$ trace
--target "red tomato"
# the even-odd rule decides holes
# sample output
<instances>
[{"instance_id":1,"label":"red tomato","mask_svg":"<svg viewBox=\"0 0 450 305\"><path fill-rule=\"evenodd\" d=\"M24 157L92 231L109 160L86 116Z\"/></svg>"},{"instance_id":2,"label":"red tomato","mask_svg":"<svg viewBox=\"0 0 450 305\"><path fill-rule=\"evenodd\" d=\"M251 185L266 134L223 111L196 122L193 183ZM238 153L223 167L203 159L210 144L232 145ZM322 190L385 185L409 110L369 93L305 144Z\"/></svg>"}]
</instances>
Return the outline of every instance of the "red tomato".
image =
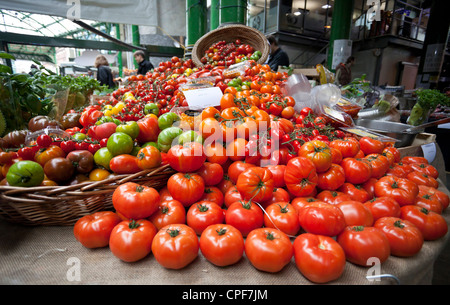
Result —
<instances>
[{"instance_id":1,"label":"red tomato","mask_svg":"<svg viewBox=\"0 0 450 305\"><path fill-rule=\"evenodd\" d=\"M204 193L200 201L210 201L216 203L221 208L224 202L224 195L219 188L212 186L208 187L205 187Z\"/></svg>"},{"instance_id":2,"label":"red tomato","mask_svg":"<svg viewBox=\"0 0 450 305\"><path fill-rule=\"evenodd\" d=\"M346 225L349 226L372 226L374 221L373 216L369 208L368 208L362 203L358 201L343 201L336 205L342 212L344 216Z\"/></svg>"},{"instance_id":3,"label":"red tomato","mask_svg":"<svg viewBox=\"0 0 450 305\"><path fill-rule=\"evenodd\" d=\"M210 262L217 266L223 267L235 264L242 258L244 251L244 240L240 231L230 225L224 224L215 224L207 227L202 233L200 237L200 249L204 257Z\"/></svg>"},{"instance_id":4,"label":"red tomato","mask_svg":"<svg viewBox=\"0 0 450 305\"><path fill-rule=\"evenodd\" d=\"M388 159L384 156L380 154L369 154L364 157L365 160L368 160L371 166L372 170L372 176L370 177L378 179L385 175L385 174L389 168L389 163Z\"/></svg>"},{"instance_id":5,"label":"red tomato","mask_svg":"<svg viewBox=\"0 0 450 305\"><path fill-rule=\"evenodd\" d=\"M159 230L153 239L151 247L154 256L158 263L164 267L170 269L181 269L187 266L197 258L199 249L199 242L198 237L194 230L185 224L174 224L163 227Z\"/></svg>"},{"instance_id":6,"label":"red tomato","mask_svg":"<svg viewBox=\"0 0 450 305\"><path fill-rule=\"evenodd\" d=\"M406 178L407 174L411 172L412 172L411 166L407 164L400 163L396 163L392 166L390 166L386 173L386 175L389 175L398 177L402 178Z\"/></svg>"},{"instance_id":7,"label":"red tomato","mask_svg":"<svg viewBox=\"0 0 450 305\"><path fill-rule=\"evenodd\" d=\"M270 204L265 210L264 219L264 226L266 227L278 229L289 236L294 236L300 231L300 227L297 210L293 206L287 202L278 202Z\"/></svg>"},{"instance_id":8,"label":"red tomato","mask_svg":"<svg viewBox=\"0 0 450 305\"><path fill-rule=\"evenodd\" d=\"M273 177L274 183L274 187L276 188L280 188L285 186L284 176L285 168L286 170L286 165L270 165L266 167L271 171Z\"/></svg>"},{"instance_id":9,"label":"red tomato","mask_svg":"<svg viewBox=\"0 0 450 305\"><path fill-rule=\"evenodd\" d=\"M362 184L361 185L363 189L367 192L370 198L368 199L370 199L374 198L375 194L374 193L374 186L378 179L372 178L369 179L369 180Z\"/></svg>"},{"instance_id":10,"label":"red tomato","mask_svg":"<svg viewBox=\"0 0 450 305\"><path fill-rule=\"evenodd\" d=\"M267 201L261 203L261 204L265 210L270 204L280 202L289 202L291 198L290 199L290 195L285 189L281 188L274 188L273 194L271 199Z\"/></svg>"},{"instance_id":11,"label":"red tomato","mask_svg":"<svg viewBox=\"0 0 450 305\"><path fill-rule=\"evenodd\" d=\"M240 174L237 181L236 186L238 190L241 194L244 200L251 200L260 203L269 200L272 196L274 185L273 177L271 171L266 168L258 167L251 167Z\"/></svg>"},{"instance_id":12,"label":"red tomato","mask_svg":"<svg viewBox=\"0 0 450 305\"><path fill-rule=\"evenodd\" d=\"M307 279L315 283L325 283L333 281L339 278L344 273L346 262L345 254L341 246L332 238L327 236L317 235L309 233L305 233L298 236L293 242L295 263L298 269Z\"/></svg>"},{"instance_id":13,"label":"red tomato","mask_svg":"<svg viewBox=\"0 0 450 305\"><path fill-rule=\"evenodd\" d=\"M120 259L126 262L135 262L144 258L150 253L152 249L151 247L153 239L157 231L156 227L148 220L141 219L139 220L125 220L116 225L111 233L109 244L111 252Z\"/></svg>"},{"instance_id":14,"label":"red tomato","mask_svg":"<svg viewBox=\"0 0 450 305\"><path fill-rule=\"evenodd\" d=\"M142 169L139 167L138 162L138 158L134 156L126 154L122 154L114 157L110 160L109 166L111 170L112 171L117 174L132 174L140 172Z\"/></svg>"},{"instance_id":15,"label":"red tomato","mask_svg":"<svg viewBox=\"0 0 450 305\"><path fill-rule=\"evenodd\" d=\"M288 161L285 171L284 178L286 186L289 192L293 195L297 197L303 197L311 195L315 190L318 180L318 176L314 165L312 161L304 157L296 157Z\"/></svg>"},{"instance_id":16,"label":"red tomato","mask_svg":"<svg viewBox=\"0 0 450 305\"><path fill-rule=\"evenodd\" d=\"M391 254L395 256L404 257L409 257L414 255L420 251L423 245L424 240L421 232L412 222L395 217L382 217L375 222L374 227L379 229L384 232L389 241L390 245Z\"/></svg>"},{"instance_id":17,"label":"red tomato","mask_svg":"<svg viewBox=\"0 0 450 305\"><path fill-rule=\"evenodd\" d=\"M114 191L112 197L112 203L117 212L118 212L128 219L142 219L148 217L158 210L158 206L160 201L160 194L153 188L149 187L132 182L127 182L117 187Z\"/></svg>"},{"instance_id":18,"label":"red tomato","mask_svg":"<svg viewBox=\"0 0 450 305\"><path fill-rule=\"evenodd\" d=\"M139 143L153 142L157 141L160 130L158 124L158 118L154 115L149 115L145 117L137 121L137 122L139 126L139 133L136 139Z\"/></svg>"},{"instance_id":19,"label":"red tomato","mask_svg":"<svg viewBox=\"0 0 450 305\"><path fill-rule=\"evenodd\" d=\"M194 203L200 200L204 193L205 187L203 179L200 175L193 173L175 173L168 179L167 183L167 187L170 193L174 199L180 201L185 207L189 207Z\"/></svg>"},{"instance_id":20,"label":"red tomato","mask_svg":"<svg viewBox=\"0 0 450 305\"><path fill-rule=\"evenodd\" d=\"M439 173L437 169L433 166L429 164L425 163L412 163L409 165L412 171L419 172L427 175L435 179L436 179L439 177Z\"/></svg>"},{"instance_id":21,"label":"red tomato","mask_svg":"<svg viewBox=\"0 0 450 305\"><path fill-rule=\"evenodd\" d=\"M110 211L103 211L101 212L97 212L84 216L77 220L74 226L73 230L76 240L80 242L84 247L89 248L97 248L104 247L108 246L111 232L116 225L121 222L121 218L115 213Z\"/></svg>"},{"instance_id":22,"label":"red tomato","mask_svg":"<svg viewBox=\"0 0 450 305\"><path fill-rule=\"evenodd\" d=\"M401 206L414 204L415 199L419 191L418 187L415 183L408 180L408 179L391 176L385 176L380 179L376 182L374 187L376 197L380 197L385 196L391 197L396 200L399 205Z\"/></svg>"},{"instance_id":23,"label":"red tomato","mask_svg":"<svg viewBox=\"0 0 450 305\"><path fill-rule=\"evenodd\" d=\"M353 158L360 150L360 146L359 141L353 138L345 138L343 139L337 139L330 142L329 146L334 148L340 151L342 155L343 158Z\"/></svg>"},{"instance_id":24,"label":"red tomato","mask_svg":"<svg viewBox=\"0 0 450 305\"><path fill-rule=\"evenodd\" d=\"M448 232L448 227L444 217L441 215L432 211L430 211L425 208L418 206L410 205L401 207L401 214L400 219L407 220L414 224L422 233L424 240L428 241L432 240L436 240L444 236Z\"/></svg>"},{"instance_id":25,"label":"red tomato","mask_svg":"<svg viewBox=\"0 0 450 305\"><path fill-rule=\"evenodd\" d=\"M187 225L191 227L195 231L197 235L201 235L204 229L210 225L215 224L223 224L225 217L224 212L219 205L213 202L207 201L202 201L195 204L191 205L187 212L186 217Z\"/></svg>"},{"instance_id":26,"label":"red tomato","mask_svg":"<svg viewBox=\"0 0 450 305\"><path fill-rule=\"evenodd\" d=\"M327 171L330 167L332 163L332 159L331 152L329 147L326 143L316 140L306 142L302 145L298 151L298 155L301 157L305 157L311 160L316 168L316 170L318 173Z\"/></svg>"},{"instance_id":27,"label":"red tomato","mask_svg":"<svg viewBox=\"0 0 450 305\"><path fill-rule=\"evenodd\" d=\"M427 194L420 196L419 194L415 199L414 205L416 205L427 209L428 210L441 214L443 210L442 204L440 202L435 196L431 196Z\"/></svg>"},{"instance_id":28,"label":"red tomato","mask_svg":"<svg viewBox=\"0 0 450 305\"><path fill-rule=\"evenodd\" d=\"M376 221L380 218L385 217L400 217L400 206L393 198L385 196L387 197L377 197L370 200L363 204L371 211L374 221Z\"/></svg>"},{"instance_id":29,"label":"red tomato","mask_svg":"<svg viewBox=\"0 0 450 305\"><path fill-rule=\"evenodd\" d=\"M439 182L434 178L422 172L415 171L410 173L409 173L406 178L411 181L417 184L418 185L423 185L435 188L439 188Z\"/></svg>"},{"instance_id":30,"label":"red tomato","mask_svg":"<svg viewBox=\"0 0 450 305\"><path fill-rule=\"evenodd\" d=\"M299 221L300 225L306 232L316 234L328 236L335 236L342 232L346 226L344 214L342 212L337 206L318 201L309 204L299 211Z\"/></svg>"},{"instance_id":31,"label":"red tomato","mask_svg":"<svg viewBox=\"0 0 450 305\"><path fill-rule=\"evenodd\" d=\"M223 168L220 164L216 163L205 162L196 172L202 177L205 183L205 186L213 186L218 184L223 178L224 173Z\"/></svg>"},{"instance_id":32,"label":"red tomato","mask_svg":"<svg viewBox=\"0 0 450 305\"><path fill-rule=\"evenodd\" d=\"M317 185L319 189L324 190L336 190L340 187L345 183L345 173L343 169L340 165L336 164L331 164L330 168L326 171L321 173L318 173L318 180Z\"/></svg>"},{"instance_id":33,"label":"red tomato","mask_svg":"<svg viewBox=\"0 0 450 305\"><path fill-rule=\"evenodd\" d=\"M369 161L364 159L348 158L344 158L340 165L341 165L344 170L346 178L346 182L354 184L361 184L369 180L372 176L372 168Z\"/></svg>"},{"instance_id":34,"label":"red tomato","mask_svg":"<svg viewBox=\"0 0 450 305\"><path fill-rule=\"evenodd\" d=\"M337 236L337 242L342 246L347 260L354 264L367 267L371 265L370 259L374 258L378 258L380 263L386 262L390 255L390 246L389 241L385 234L379 229L373 227L355 226L348 226L342 233Z\"/></svg>"},{"instance_id":35,"label":"red tomato","mask_svg":"<svg viewBox=\"0 0 450 305\"><path fill-rule=\"evenodd\" d=\"M291 205L294 207L297 212L297 213L303 208L313 202L319 201L319 200L313 197L296 197L291 201Z\"/></svg>"},{"instance_id":36,"label":"red tomato","mask_svg":"<svg viewBox=\"0 0 450 305\"><path fill-rule=\"evenodd\" d=\"M397 148L393 147L385 147L385 148L382 153L385 156L389 159L391 159L392 157L393 163L397 163L400 162L401 158L401 154L399 150Z\"/></svg>"},{"instance_id":37,"label":"red tomato","mask_svg":"<svg viewBox=\"0 0 450 305\"><path fill-rule=\"evenodd\" d=\"M255 164L247 163L243 161L234 161L228 168L227 174L232 183L236 184L238 178L240 174L249 168L257 166Z\"/></svg>"},{"instance_id":38,"label":"red tomato","mask_svg":"<svg viewBox=\"0 0 450 305\"><path fill-rule=\"evenodd\" d=\"M449 197L446 193L435 188L422 185L419 185L419 192L418 196L428 195L431 197L436 198L441 204L444 211L449 205Z\"/></svg>"},{"instance_id":39,"label":"red tomato","mask_svg":"<svg viewBox=\"0 0 450 305\"><path fill-rule=\"evenodd\" d=\"M326 203L335 205L339 203L344 201L348 201L352 200L350 196L344 193L338 191L334 191L324 190L317 194L316 198L320 201L322 201Z\"/></svg>"},{"instance_id":40,"label":"red tomato","mask_svg":"<svg viewBox=\"0 0 450 305\"><path fill-rule=\"evenodd\" d=\"M289 238L281 231L271 228L259 228L251 231L248 235L245 242L245 252L246 256L254 267L259 270L272 273L275 273L280 271L290 262L294 252L293 246Z\"/></svg>"},{"instance_id":41,"label":"red tomato","mask_svg":"<svg viewBox=\"0 0 450 305\"><path fill-rule=\"evenodd\" d=\"M264 215L261 209L257 204L250 201L244 202L235 202L231 204L228 208L225 213L225 223L233 226L241 232L244 237L245 237L254 229L262 227L264 222Z\"/></svg>"},{"instance_id":42,"label":"red tomato","mask_svg":"<svg viewBox=\"0 0 450 305\"><path fill-rule=\"evenodd\" d=\"M197 142L190 142L183 145L178 145L172 146L169 150L167 154L167 161L172 168L177 171L185 173L197 171L206 161L206 156L204 152L203 145Z\"/></svg>"},{"instance_id":43,"label":"red tomato","mask_svg":"<svg viewBox=\"0 0 450 305\"><path fill-rule=\"evenodd\" d=\"M413 156L406 156L402 158L401 161L404 164L415 164L413 163L423 164L421 163L429 164L429 163L427 159L423 157Z\"/></svg>"},{"instance_id":44,"label":"red tomato","mask_svg":"<svg viewBox=\"0 0 450 305\"><path fill-rule=\"evenodd\" d=\"M184 224L186 221L186 213L185 208L182 203L176 200L167 200L159 202L159 209L148 218L155 226L159 231L163 227L172 224Z\"/></svg>"},{"instance_id":45,"label":"red tomato","mask_svg":"<svg viewBox=\"0 0 450 305\"><path fill-rule=\"evenodd\" d=\"M374 154L380 154L384 151L385 146L383 142L369 137L363 137L359 140L360 148L363 152L365 155Z\"/></svg>"},{"instance_id":46,"label":"red tomato","mask_svg":"<svg viewBox=\"0 0 450 305\"><path fill-rule=\"evenodd\" d=\"M243 201L242 195L240 193L237 189L236 186L232 186L232 187L228 189L224 196L224 203L227 208L229 208L232 203L239 201Z\"/></svg>"},{"instance_id":47,"label":"red tomato","mask_svg":"<svg viewBox=\"0 0 450 305\"><path fill-rule=\"evenodd\" d=\"M349 183L345 183L337 190L348 195L349 195L352 200L357 201L363 203L367 201L372 198L366 190L360 185L356 185Z\"/></svg>"},{"instance_id":48,"label":"red tomato","mask_svg":"<svg viewBox=\"0 0 450 305\"><path fill-rule=\"evenodd\" d=\"M142 170L152 169L160 166L162 161L162 159L160 151L155 147L151 145L149 145L145 147L141 149L140 149L137 155L137 163L138 167Z\"/></svg>"}]
</instances>

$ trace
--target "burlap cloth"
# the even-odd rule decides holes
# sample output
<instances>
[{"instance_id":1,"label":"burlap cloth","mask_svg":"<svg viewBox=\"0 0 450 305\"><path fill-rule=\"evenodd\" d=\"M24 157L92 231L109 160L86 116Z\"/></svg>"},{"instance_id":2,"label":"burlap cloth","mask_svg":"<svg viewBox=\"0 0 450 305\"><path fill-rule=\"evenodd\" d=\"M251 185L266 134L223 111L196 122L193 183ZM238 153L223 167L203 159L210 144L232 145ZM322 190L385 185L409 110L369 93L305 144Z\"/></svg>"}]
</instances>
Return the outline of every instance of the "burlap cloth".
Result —
<instances>
[{"instance_id":1,"label":"burlap cloth","mask_svg":"<svg viewBox=\"0 0 450 305\"><path fill-rule=\"evenodd\" d=\"M296 268L294 258L280 273L272 274L259 271L253 267L245 256L235 265L222 268L209 263L199 252L199 258L182 270L169 270L159 265L151 254L141 261L134 263L122 262L111 253L108 247L100 249L86 249L74 239L72 227L45 226L31 227L19 225L0 220L0 284L15 285L60 285L87 284L116 285L120 284L137 285L298 285L312 284ZM401 284L431 284L434 263L448 241L450 233L436 241L426 241L418 255L408 258L391 257L381 265L381 274L390 274L398 278ZM343 275L337 280L328 284L337 285L362 285L397 284L396 279L384 278L379 281L369 281L365 276L374 274L371 269L357 266L348 262ZM80 277L74 279L72 269L74 260L78 264ZM442 214L450 224L450 207ZM441 189L450 193L441 183Z\"/></svg>"}]
</instances>

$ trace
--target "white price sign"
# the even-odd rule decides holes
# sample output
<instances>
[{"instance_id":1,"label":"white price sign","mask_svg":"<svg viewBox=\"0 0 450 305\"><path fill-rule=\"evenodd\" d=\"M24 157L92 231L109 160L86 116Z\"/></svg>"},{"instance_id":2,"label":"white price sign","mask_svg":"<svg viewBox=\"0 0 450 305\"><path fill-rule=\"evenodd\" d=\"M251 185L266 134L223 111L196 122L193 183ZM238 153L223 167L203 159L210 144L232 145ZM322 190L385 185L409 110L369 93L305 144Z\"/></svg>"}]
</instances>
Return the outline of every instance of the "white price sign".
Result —
<instances>
[{"instance_id":1,"label":"white price sign","mask_svg":"<svg viewBox=\"0 0 450 305\"><path fill-rule=\"evenodd\" d=\"M204 88L188 90L182 91L185 97L190 109L196 109L194 110L203 109L209 107L220 106L220 101L223 95L222 90L218 87L210 87L208 88Z\"/></svg>"}]
</instances>

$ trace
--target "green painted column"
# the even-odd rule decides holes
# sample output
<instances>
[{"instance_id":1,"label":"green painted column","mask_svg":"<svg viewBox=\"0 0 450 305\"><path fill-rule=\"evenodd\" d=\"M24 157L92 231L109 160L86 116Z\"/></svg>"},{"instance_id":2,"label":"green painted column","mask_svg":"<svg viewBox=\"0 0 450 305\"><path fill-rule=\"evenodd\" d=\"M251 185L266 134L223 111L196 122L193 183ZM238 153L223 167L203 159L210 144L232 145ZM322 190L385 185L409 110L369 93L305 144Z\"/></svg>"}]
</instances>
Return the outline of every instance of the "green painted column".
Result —
<instances>
[{"instance_id":1,"label":"green painted column","mask_svg":"<svg viewBox=\"0 0 450 305\"><path fill-rule=\"evenodd\" d=\"M186 3L186 46L188 50L191 50L198 39L202 37L207 31L207 0L187 0Z\"/></svg>"},{"instance_id":2,"label":"green painted column","mask_svg":"<svg viewBox=\"0 0 450 305\"><path fill-rule=\"evenodd\" d=\"M233 23L246 24L247 6L247 0L220 0L219 3L220 4L219 11L219 23L220 25L229 23Z\"/></svg>"},{"instance_id":3,"label":"green painted column","mask_svg":"<svg viewBox=\"0 0 450 305\"><path fill-rule=\"evenodd\" d=\"M117 63L119 70L119 76L122 77L123 75L122 55L122 51L119 51L117 55ZM119 39L120 39L120 26L119 24L115 24L116 38Z\"/></svg>"},{"instance_id":4,"label":"green painted column","mask_svg":"<svg viewBox=\"0 0 450 305\"><path fill-rule=\"evenodd\" d=\"M135 25L132 25L132 42L134 46L140 46L140 41L139 26ZM138 69L139 65L133 57L133 59L135 68ZM133 50L133 52L135 51L137 50Z\"/></svg>"},{"instance_id":5,"label":"green painted column","mask_svg":"<svg viewBox=\"0 0 450 305\"><path fill-rule=\"evenodd\" d=\"M333 59L333 48L335 40L345 39L349 39L350 37L353 10L354 6L354 0L335 0L334 3L330 36L328 52L327 63L327 67L331 70L332 63Z\"/></svg>"},{"instance_id":6,"label":"green painted column","mask_svg":"<svg viewBox=\"0 0 450 305\"><path fill-rule=\"evenodd\" d=\"M219 25L219 18L220 4L220 0L211 0L210 9L210 31L215 30Z\"/></svg>"}]
</instances>

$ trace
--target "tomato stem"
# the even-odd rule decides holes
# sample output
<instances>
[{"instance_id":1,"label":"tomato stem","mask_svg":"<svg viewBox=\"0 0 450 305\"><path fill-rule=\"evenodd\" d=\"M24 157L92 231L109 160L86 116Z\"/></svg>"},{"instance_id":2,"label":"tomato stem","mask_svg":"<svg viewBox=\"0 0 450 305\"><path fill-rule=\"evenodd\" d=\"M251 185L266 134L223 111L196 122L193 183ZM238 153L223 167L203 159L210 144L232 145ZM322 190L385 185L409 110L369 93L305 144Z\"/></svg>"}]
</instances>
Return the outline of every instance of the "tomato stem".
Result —
<instances>
[{"instance_id":1,"label":"tomato stem","mask_svg":"<svg viewBox=\"0 0 450 305\"><path fill-rule=\"evenodd\" d=\"M221 229L217 229L216 231L219 236L221 236L225 234L226 234L227 231L226 228L219 228Z\"/></svg>"},{"instance_id":2,"label":"tomato stem","mask_svg":"<svg viewBox=\"0 0 450 305\"><path fill-rule=\"evenodd\" d=\"M144 190L144 186L139 185L137 186L136 187L136 192L140 193L141 192Z\"/></svg>"},{"instance_id":3,"label":"tomato stem","mask_svg":"<svg viewBox=\"0 0 450 305\"><path fill-rule=\"evenodd\" d=\"M180 232L179 229L168 229L167 232L171 237L175 237L178 236Z\"/></svg>"},{"instance_id":4,"label":"tomato stem","mask_svg":"<svg viewBox=\"0 0 450 305\"><path fill-rule=\"evenodd\" d=\"M141 225L138 223L133 219L132 219L129 224L129 229L135 229L139 227Z\"/></svg>"},{"instance_id":5,"label":"tomato stem","mask_svg":"<svg viewBox=\"0 0 450 305\"><path fill-rule=\"evenodd\" d=\"M398 220L394 222L394 226L402 229L405 227L401 220Z\"/></svg>"},{"instance_id":6,"label":"tomato stem","mask_svg":"<svg viewBox=\"0 0 450 305\"><path fill-rule=\"evenodd\" d=\"M274 240L275 238L274 234L271 232L266 232L266 238L269 240Z\"/></svg>"}]
</instances>

